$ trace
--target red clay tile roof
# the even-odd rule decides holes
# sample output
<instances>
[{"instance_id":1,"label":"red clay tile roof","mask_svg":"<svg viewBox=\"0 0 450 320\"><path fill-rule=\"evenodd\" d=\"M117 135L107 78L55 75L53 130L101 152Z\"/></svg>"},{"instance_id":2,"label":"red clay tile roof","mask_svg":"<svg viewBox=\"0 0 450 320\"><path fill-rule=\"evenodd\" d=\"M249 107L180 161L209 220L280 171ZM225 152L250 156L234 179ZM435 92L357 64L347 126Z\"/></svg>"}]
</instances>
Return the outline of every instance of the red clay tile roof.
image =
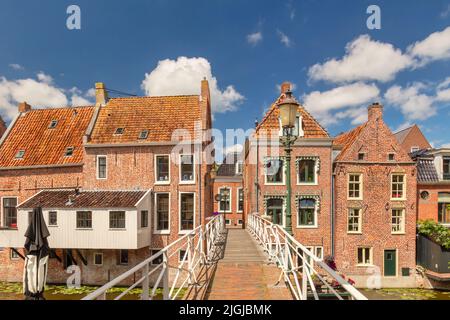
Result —
<instances>
[{"instance_id":1,"label":"red clay tile roof","mask_svg":"<svg viewBox=\"0 0 450 320\"><path fill-rule=\"evenodd\" d=\"M91 209L100 208L133 208L141 198L145 195L146 191L84 191L76 195L75 190L56 190L54 191L43 191L39 193L19 206L19 208L28 209L39 207L50 209L75 208ZM69 196L71 200L69 204Z\"/></svg>"},{"instance_id":2,"label":"red clay tile roof","mask_svg":"<svg viewBox=\"0 0 450 320\"><path fill-rule=\"evenodd\" d=\"M200 98L197 94L190 96L178 96L144 97L114 98L109 100L106 106L101 108L95 125L89 143L94 144L99 144L106 143L111 144L130 143L163 142L172 141L172 135L175 129L185 129L194 139L194 131L196 122L201 120ZM139 134L144 130L148 130L148 139L139 139ZM124 132L121 136L115 134L117 128L124 128Z\"/></svg>"},{"instance_id":3,"label":"red clay tile roof","mask_svg":"<svg viewBox=\"0 0 450 320\"><path fill-rule=\"evenodd\" d=\"M308 111L302 106L297 109L303 119L304 138L328 138L330 137L328 133ZM262 130L266 131L266 135L278 134L279 130L279 111L277 107L277 103L285 97L282 94L272 105L263 118L256 129L257 134L260 135Z\"/></svg>"},{"instance_id":4,"label":"red clay tile roof","mask_svg":"<svg viewBox=\"0 0 450 320\"><path fill-rule=\"evenodd\" d=\"M81 164L83 160L83 137L93 114L94 107L78 107L74 108L65 108L39 109L30 111L20 116L0 148L0 167L20 167L54 165ZM73 157L65 157L65 152L67 147L74 147ZM49 125L53 119L59 121L54 129L49 129ZM25 151L23 159L16 159L16 154L21 150Z\"/></svg>"},{"instance_id":5,"label":"red clay tile roof","mask_svg":"<svg viewBox=\"0 0 450 320\"><path fill-rule=\"evenodd\" d=\"M368 123L365 123L345 133L339 135L335 138L333 142L333 146L342 148L340 153L339 154L336 158L336 160L338 160L345 154L348 149L357 138L366 125Z\"/></svg>"}]
</instances>

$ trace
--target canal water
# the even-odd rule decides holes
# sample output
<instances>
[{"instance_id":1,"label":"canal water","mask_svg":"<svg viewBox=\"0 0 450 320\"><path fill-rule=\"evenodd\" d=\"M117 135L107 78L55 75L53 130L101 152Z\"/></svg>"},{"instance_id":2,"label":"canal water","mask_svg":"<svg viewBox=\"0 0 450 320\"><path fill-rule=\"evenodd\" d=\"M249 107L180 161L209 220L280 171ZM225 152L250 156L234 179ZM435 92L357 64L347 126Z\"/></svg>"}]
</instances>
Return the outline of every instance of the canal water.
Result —
<instances>
[{"instance_id":1,"label":"canal water","mask_svg":"<svg viewBox=\"0 0 450 320\"><path fill-rule=\"evenodd\" d=\"M360 291L370 300L450 300L450 291L445 291L422 289L383 289L377 290L361 289ZM80 300L88 294L96 289L96 287L86 287L84 286L79 289L69 289L64 286L48 286L44 296L48 300ZM24 298L21 292L22 288L20 283L0 283L0 300L23 300ZM135 289L130 295L126 295L122 300L135 300L139 299L141 293L141 289ZM123 288L118 288L113 292L107 294L107 299L111 300L122 292L123 292ZM162 299L162 294L158 292L155 300Z\"/></svg>"}]
</instances>

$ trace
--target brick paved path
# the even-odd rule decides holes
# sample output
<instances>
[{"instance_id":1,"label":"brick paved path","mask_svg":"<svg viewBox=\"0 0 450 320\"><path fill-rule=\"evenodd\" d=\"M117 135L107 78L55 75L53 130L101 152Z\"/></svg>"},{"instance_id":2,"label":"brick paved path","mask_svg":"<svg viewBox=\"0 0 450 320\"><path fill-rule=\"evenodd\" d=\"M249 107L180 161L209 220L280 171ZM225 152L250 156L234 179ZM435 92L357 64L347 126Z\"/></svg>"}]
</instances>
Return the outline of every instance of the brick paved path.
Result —
<instances>
[{"instance_id":1,"label":"brick paved path","mask_svg":"<svg viewBox=\"0 0 450 320\"><path fill-rule=\"evenodd\" d=\"M291 294L283 282L275 286L281 271L274 265L269 265L265 254L246 230L238 229L230 229L228 232L224 257L218 264L211 285L206 294L205 300L268 300L293 299Z\"/></svg>"}]
</instances>

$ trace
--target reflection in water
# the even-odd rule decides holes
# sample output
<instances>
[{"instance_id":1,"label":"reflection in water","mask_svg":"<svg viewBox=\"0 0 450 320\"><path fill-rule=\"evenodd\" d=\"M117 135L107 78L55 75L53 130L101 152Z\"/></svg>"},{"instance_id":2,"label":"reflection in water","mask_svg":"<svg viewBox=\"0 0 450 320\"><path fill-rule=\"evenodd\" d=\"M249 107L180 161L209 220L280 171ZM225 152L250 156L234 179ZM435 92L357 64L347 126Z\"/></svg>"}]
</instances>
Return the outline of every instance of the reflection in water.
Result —
<instances>
[{"instance_id":1,"label":"reflection in water","mask_svg":"<svg viewBox=\"0 0 450 320\"><path fill-rule=\"evenodd\" d=\"M404 289L398 288L400 289L378 289L380 290L363 289L359 290L370 300L450 300L450 291L446 291L423 289Z\"/></svg>"}]
</instances>

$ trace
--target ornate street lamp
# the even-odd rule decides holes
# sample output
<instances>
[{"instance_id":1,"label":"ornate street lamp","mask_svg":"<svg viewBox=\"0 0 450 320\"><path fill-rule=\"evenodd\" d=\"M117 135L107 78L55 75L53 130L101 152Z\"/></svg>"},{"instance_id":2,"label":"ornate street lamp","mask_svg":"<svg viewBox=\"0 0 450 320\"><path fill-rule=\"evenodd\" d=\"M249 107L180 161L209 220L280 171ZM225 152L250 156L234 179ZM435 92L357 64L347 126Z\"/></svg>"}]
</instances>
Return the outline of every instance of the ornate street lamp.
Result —
<instances>
[{"instance_id":1,"label":"ornate street lamp","mask_svg":"<svg viewBox=\"0 0 450 320\"><path fill-rule=\"evenodd\" d=\"M293 236L292 225L291 202L292 193L291 186L291 158L292 144L297 140L297 136L294 133L295 125L299 104L293 96L291 91L287 91L283 100L278 103L279 112L284 135L279 139L285 148L286 168L287 198L286 204L287 208L286 213L286 232Z\"/></svg>"}]
</instances>

